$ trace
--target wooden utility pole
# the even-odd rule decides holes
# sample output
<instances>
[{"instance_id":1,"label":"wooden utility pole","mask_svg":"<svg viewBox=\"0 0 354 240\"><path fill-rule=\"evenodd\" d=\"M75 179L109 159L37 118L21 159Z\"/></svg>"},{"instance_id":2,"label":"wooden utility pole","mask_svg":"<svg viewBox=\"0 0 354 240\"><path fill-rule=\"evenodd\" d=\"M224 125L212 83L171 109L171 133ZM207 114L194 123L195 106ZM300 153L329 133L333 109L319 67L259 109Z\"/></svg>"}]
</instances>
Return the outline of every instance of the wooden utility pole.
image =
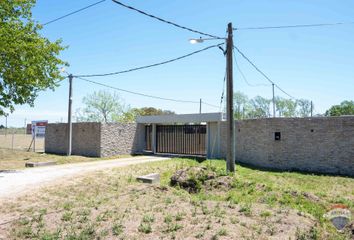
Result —
<instances>
[{"instance_id":1,"label":"wooden utility pole","mask_svg":"<svg viewBox=\"0 0 354 240\"><path fill-rule=\"evenodd\" d=\"M226 42L227 48L226 52L227 78L227 105L226 109L227 121L227 153L226 157L227 165L227 172L235 172L235 166L234 143L234 122L233 99L233 32L232 23L228 23L228 36Z\"/></svg>"},{"instance_id":2,"label":"wooden utility pole","mask_svg":"<svg viewBox=\"0 0 354 240\"><path fill-rule=\"evenodd\" d=\"M72 151L72 114L72 85L73 75L71 74L67 77L69 77L69 95L68 112L68 117L67 134L67 145L68 143L67 150L67 156L70 156Z\"/></svg>"},{"instance_id":3,"label":"wooden utility pole","mask_svg":"<svg viewBox=\"0 0 354 240\"><path fill-rule=\"evenodd\" d=\"M275 96L274 87L274 83L272 83L272 95L273 109L273 118L275 118L275 112L276 114L275 107Z\"/></svg>"}]
</instances>

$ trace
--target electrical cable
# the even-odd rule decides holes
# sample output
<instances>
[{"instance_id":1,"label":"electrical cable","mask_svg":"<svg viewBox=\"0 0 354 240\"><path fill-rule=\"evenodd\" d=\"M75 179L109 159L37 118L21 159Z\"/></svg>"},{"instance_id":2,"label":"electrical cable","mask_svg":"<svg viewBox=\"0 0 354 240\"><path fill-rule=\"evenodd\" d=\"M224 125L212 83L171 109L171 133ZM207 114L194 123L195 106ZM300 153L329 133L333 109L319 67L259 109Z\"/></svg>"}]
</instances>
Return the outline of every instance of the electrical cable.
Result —
<instances>
[{"instance_id":1,"label":"electrical cable","mask_svg":"<svg viewBox=\"0 0 354 240\"><path fill-rule=\"evenodd\" d=\"M48 25L50 24L67 17L82 11L97 5L106 1L107 0L102 0L100 1L99 1L87 6L72 12L65 15L52 20L47 22L41 25L44 26Z\"/></svg>"},{"instance_id":2,"label":"electrical cable","mask_svg":"<svg viewBox=\"0 0 354 240\"><path fill-rule=\"evenodd\" d=\"M338 22L336 23L329 23L311 24L304 24L292 25L274 26L270 26L252 27L242 27L234 28L232 29L236 31L243 30L260 30L275 29L294 28L299 28L318 27L323 27L341 25L345 25L354 24L354 22Z\"/></svg>"},{"instance_id":3,"label":"electrical cable","mask_svg":"<svg viewBox=\"0 0 354 240\"><path fill-rule=\"evenodd\" d=\"M220 111L222 110L222 106L224 98L225 92L226 78L227 72L225 68L225 72L224 76L223 81L222 87L223 85L222 92L220 99Z\"/></svg>"},{"instance_id":4,"label":"electrical cable","mask_svg":"<svg viewBox=\"0 0 354 240\"><path fill-rule=\"evenodd\" d=\"M247 85L251 87L254 87L267 86L267 87L271 85L265 84L251 84L247 79L240 67L237 61L235 54L235 51L234 53L234 60L237 68L242 78Z\"/></svg>"},{"instance_id":5,"label":"electrical cable","mask_svg":"<svg viewBox=\"0 0 354 240\"><path fill-rule=\"evenodd\" d=\"M244 59L252 65L257 71L271 83L276 87L282 92L288 96L292 99L297 99L295 98L291 95L289 94L281 88L273 81L262 71L246 56L235 46L234 47Z\"/></svg>"},{"instance_id":6,"label":"electrical cable","mask_svg":"<svg viewBox=\"0 0 354 240\"><path fill-rule=\"evenodd\" d=\"M114 90L125 92L136 95L152 98L156 99L169 101L183 103L191 103L196 104L201 103L198 101L181 100L177 99L167 98L151 95L137 92L119 88L105 84L97 82L91 80L76 76L75 78L88 82L93 84L98 85L105 87L110 88ZM209 106L219 108L216 106L205 102L201 102L203 103Z\"/></svg>"},{"instance_id":7,"label":"electrical cable","mask_svg":"<svg viewBox=\"0 0 354 240\"><path fill-rule=\"evenodd\" d=\"M191 56L196 54L207 50L216 47L218 47L224 44L225 43L220 43L222 44L213 45L193 52L182 56L165 61L157 63L139 67L131 68L131 69L114 72L108 73L97 74L81 75L77 75L74 77L86 77L84 78L91 77L96 77L109 76L116 75L129 72L140 70L152 67L154 67L169 63L183 59Z\"/></svg>"},{"instance_id":8,"label":"electrical cable","mask_svg":"<svg viewBox=\"0 0 354 240\"><path fill-rule=\"evenodd\" d=\"M210 34L206 33L196 30L186 27L180 25L167 20L161 18L145 12L141 10L137 9L133 7L122 3L116 0L112 0L113 2L131 10L135 11L146 16L153 18L159 21L163 22L167 24L172 25L181 29L187 30L191 32L206 36L217 39L224 39L217 36Z\"/></svg>"}]
</instances>

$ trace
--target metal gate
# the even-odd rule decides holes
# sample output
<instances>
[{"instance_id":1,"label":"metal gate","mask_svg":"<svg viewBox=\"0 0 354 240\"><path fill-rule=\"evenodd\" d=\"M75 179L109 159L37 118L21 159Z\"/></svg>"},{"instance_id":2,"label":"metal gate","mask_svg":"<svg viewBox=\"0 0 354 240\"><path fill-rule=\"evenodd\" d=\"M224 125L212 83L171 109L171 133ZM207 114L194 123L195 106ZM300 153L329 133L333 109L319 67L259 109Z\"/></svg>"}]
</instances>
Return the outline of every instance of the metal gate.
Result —
<instances>
[{"instance_id":1,"label":"metal gate","mask_svg":"<svg viewBox=\"0 0 354 240\"><path fill-rule=\"evenodd\" d=\"M146 127L145 125L145 150L148 151L152 151L152 127L151 125L147 125Z\"/></svg>"},{"instance_id":2,"label":"metal gate","mask_svg":"<svg viewBox=\"0 0 354 240\"><path fill-rule=\"evenodd\" d=\"M206 125L158 125L156 129L156 135L157 153L171 153L175 154L196 155L206 155Z\"/></svg>"}]
</instances>

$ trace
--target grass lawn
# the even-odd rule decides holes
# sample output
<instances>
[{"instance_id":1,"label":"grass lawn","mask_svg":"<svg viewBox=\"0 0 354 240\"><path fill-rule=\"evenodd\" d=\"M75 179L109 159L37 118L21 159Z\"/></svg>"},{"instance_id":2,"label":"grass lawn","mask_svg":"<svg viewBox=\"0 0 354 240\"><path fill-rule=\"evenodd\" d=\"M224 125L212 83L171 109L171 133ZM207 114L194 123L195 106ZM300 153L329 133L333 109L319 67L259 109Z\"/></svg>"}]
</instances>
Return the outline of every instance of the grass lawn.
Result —
<instances>
[{"instance_id":1,"label":"grass lawn","mask_svg":"<svg viewBox=\"0 0 354 240\"><path fill-rule=\"evenodd\" d=\"M131 155L123 155L114 157L106 158L97 158L78 156L70 156L70 157L62 155L47 154L43 153L14 150L8 149L0 149L0 171L9 170L20 169L25 168L25 162L41 162L56 161L57 164L76 163L81 162L85 162L101 160L114 159L124 157L128 157Z\"/></svg>"},{"instance_id":2,"label":"grass lawn","mask_svg":"<svg viewBox=\"0 0 354 240\"><path fill-rule=\"evenodd\" d=\"M149 163L91 173L83 177L64 180L37 192L7 201L0 202L0 239L169 239L313 239L349 239L353 237L349 232L339 233L323 216L332 204L341 203L354 210L354 178L323 176L295 173L285 173L262 171L238 166L236 175L231 177L232 183L231 188L203 188L197 193L190 193L178 187L170 187L170 176L177 170L189 166L206 166L221 174L225 173L225 162L220 160L206 161L202 163L187 159L173 159L168 161ZM161 173L161 185L148 185L135 181L136 176L156 172Z\"/></svg>"}]
</instances>

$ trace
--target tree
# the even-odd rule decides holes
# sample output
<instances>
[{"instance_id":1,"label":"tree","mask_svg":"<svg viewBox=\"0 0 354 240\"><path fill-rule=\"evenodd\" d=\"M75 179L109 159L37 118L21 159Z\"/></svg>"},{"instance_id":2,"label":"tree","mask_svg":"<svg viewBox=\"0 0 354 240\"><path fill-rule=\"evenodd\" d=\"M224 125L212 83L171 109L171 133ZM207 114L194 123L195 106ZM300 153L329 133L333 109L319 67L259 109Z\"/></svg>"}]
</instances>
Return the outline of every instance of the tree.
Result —
<instances>
[{"instance_id":1,"label":"tree","mask_svg":"<svg viewBox=\"0 0 354 240\"><path fill-rule=\"evenodd\" d=\"M354 101L344 101L339 105L335 105L331 107L331 108L326 111L325 115L328 116L333 116L350 115L354 115Z\"/></svg>"},{"instance_id":2,"label":"tree","mask_svg":"<svg viewBox=\"0 0 354 240\"><path fill-rule=\"evenodd\" d=\"M311 101L304 99L301 99L297 100L298 109L298 113L297 115L301 117L307 117L311 116L311 108L313 111L313 106L311 106Z\"/></svg>"},{"instance_id":3,"label":"tree","mask_svg":"<svg viewBox=\"0 0 354 240\"><path fill-rule=\"evenodd\" d=\"M290 99L286 99L281 97L276 97L275 101L276 109L277 112L279 117L295 117L296 115L297 101L294 101Z\"/></svg>"},{"instance_id":4,"label":"tree","mask_svg":"<svg viewBox=\"0 0 354 240\"><path fill-rule=\"evenodd\" d=\"M111 92L100 90L102 91L95 92L84 97L82 101L85 106L83 109L78 109L76 113L76 119L80 122L84 121L99 122L105 122L103 123L111 122L117 119L123 115L125 107L123 102L120 98L119 95L110 93Z\"/></svg>"},{"instance_id":5,"label":"tree","mask_svg":"<svg viewBox=\"0 0 354 240\"><path fill-rule=\"evenodd\" d=\"M158 115L163 115L176 114L172 111L168 110L157 109L152 107L144 107L142 108L133 108L128 110L118 119L116 119L116 121L123 122L135 122L137 116L141 116Z\"/></svg>"},{"instance_id":6,"label":"tree","mask_svg":"<svg viewBox=\"0 0 354 240\"><path fill-rule=\"evenodd\" d=\"M238 91L234 93L234 115L235 119L243 119L245 116L246 112L248 112L250 107L250 103L248 97L248 96L243 93Z\"/></svg>"},{"instance_id":7,"label":"tree","mask_svg":"<svg viewBox=\"0 0 354 240\"><path fill-rule=\"evenodd\" d=\"M252 109L251 110L249 113L249 117L254 118L265 118L270 117L270 104L271 100L264 98L260 96L257 96L251 100Z\"/></svg>"},{"instance_id":8,"label":"tree","mask_svg":"<svg viewBox=\"0 0 354 240\"><path fill-rule=\"evenodd\" d=\"M28 104L32 107L39 91L50 89L54 90L61 78L59 68L67 64L58 58L59 54L64 48L61 44L61 39L53 42L40 35L39 31L43 27L32 20L31 8L35 5L35 0L1 0L0 3L0 115L4 115L6 109L13 113L15 104Z\"/></svg>"}]
</instances>

